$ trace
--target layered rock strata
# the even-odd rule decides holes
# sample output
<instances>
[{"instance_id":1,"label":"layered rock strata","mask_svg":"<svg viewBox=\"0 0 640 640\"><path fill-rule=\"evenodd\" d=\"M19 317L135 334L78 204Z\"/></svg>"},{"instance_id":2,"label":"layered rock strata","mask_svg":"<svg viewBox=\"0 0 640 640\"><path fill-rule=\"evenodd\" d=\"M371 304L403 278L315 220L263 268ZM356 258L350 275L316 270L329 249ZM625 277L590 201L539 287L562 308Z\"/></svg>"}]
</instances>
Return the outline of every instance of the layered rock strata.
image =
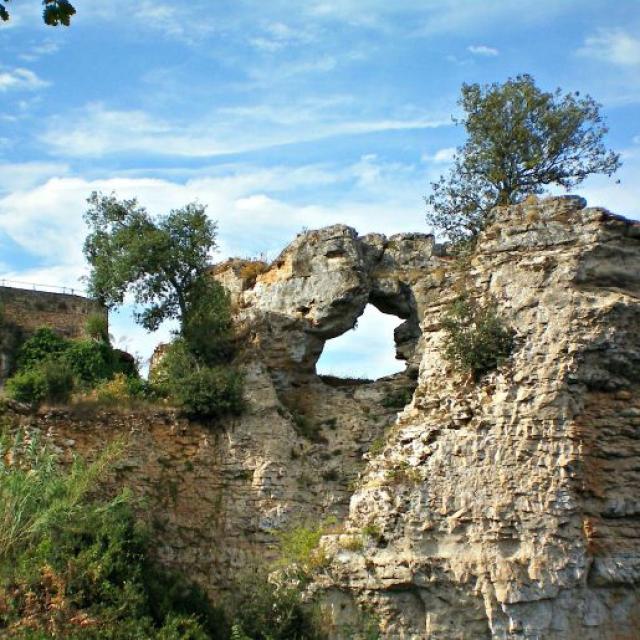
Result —
<instances>
[{"instance_id":1,"label":"layered rock strata","mask_svg":"<svg viewBox=\"0 0 640 640\"><path fill-rule=\"evenodd\" d=\"M361 607L374 612L385 639L632 640L640 635L640 226L601 209L589 209L581 199L567 196L498 209L468 261L448 257L429 235L361 236L342 224L299 235L271 265L232 259L211 272L231 291L249 405L243 417L208 426L189 423L167 410L82 416L62 409L14 419L48 434L63 452L96 452L111 438L124 433L130 444L113 480L148 498L144 512L155 529L158 557L213 590L226 587L228 577L257 558L276 554L276 530L333 516L344 523L322 540L331 565L315 580L339 639L348 637L340 630L362 617ZM326 341L350 329L369 303L404 320L395 334L397 356L407 362L406 372L373 382L318 377L314 368ZM515 349L508 361L476 382L455 371L442 355L442 317L449 304L463 293L482 304L490 302L515 332Z\"/></svg>"},{"instance_id":2,"label":"layered rock strata","mask_svg":"<svg viewBox=\"0 0 640 640\"><path fill-rule=\"evenodd\" d=\"M319 583L336 624L343 624L357 615L356 602L377 611L386 638L439 639L615 640L640 638L640 294L640 226L600 209L588 209L580 198L566 197L495 210L493 222L481 236L469 264L450 269L437 288L426 277L413 291L422 304L419 381L412 403L401 413L381 454L372 457L353 497L344 534L325 537L324 544L334 561ZM442 355L443 332L440 323L444 308L461 290L481 302L495 302L500 316L516 331L516 347L508 362L476 383L454 371Z\"/></svg>"}]
</instances>

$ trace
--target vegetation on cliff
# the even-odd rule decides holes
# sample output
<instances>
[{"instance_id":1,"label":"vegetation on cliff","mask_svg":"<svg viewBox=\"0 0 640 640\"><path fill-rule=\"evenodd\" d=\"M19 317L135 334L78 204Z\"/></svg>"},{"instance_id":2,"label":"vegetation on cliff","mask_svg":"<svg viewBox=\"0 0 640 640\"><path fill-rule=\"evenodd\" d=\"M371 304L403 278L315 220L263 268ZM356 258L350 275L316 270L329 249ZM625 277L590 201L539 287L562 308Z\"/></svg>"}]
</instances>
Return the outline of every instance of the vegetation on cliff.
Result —
<instances>
[{"instance_id":1,"label":"vegetation on cliff","mask_svg":"<svg viewBox=\"0 0 640 640\"><path fill-rule=\"evenodd\" d=\"M234 348L229 296L223 287L209 275L212 253L216 247L216 224L207 217L203 206L193 203L154 219L136 200L119 201L115 197L95 193L88 199L89 205L85 218L90 230L84 248L91 270L89 285L91 293L109 307L121 305L127 294L132 295L136 303L145 307L136 318L147 330L156 330L164 320L178 320L179 328L152 380L152 392L176 404L190 417L201 419L214 419L224 415L241 413L243 407L242 374L233 366Z\"/></svg>"},{"instance_id":2,"label":"vegetation on cliff","mask_svg":"<svg viewBox=\"0 0 640 640\"><path fill-rule=\"evenodd\" d=\"M63 466L51 447L34 432L5 429L0 438L0 636L33 640L60 638L98 640L286 640L319 640L326 637L312 609L302 602L300 584L272 578L267 566L249 569L232 579L233 588L214 605L201 590L180 576L160 568L149 551L154 547L147 531L134 516L135 501L126 489L106 499L101 483L120 456L125 444L116 441L89 465L79 458ZM287 540L287 550L302 534L294 532ZM312 547L318 543L315 530Z\"/></svg>"},{"instance_id":3,"label":"vegetation on cliff","mask_svg":"<svg viewBox=\"0 0 640 640\"><path fill-rule=\"evenodd\" d=\"M470 374L476 379L485 373L494 369L509 356L513 348L513 332L498 315L496 306L491 304L481 305L476 301L466 297L459 297L446 311L442 324L445 334L443 357L454 365L456 369Z\"/></svg>"},{"instance_id":4,"label":"vegetation on cliff","mask_svg":"<svg viewBox=\"0 0 640 640\"><path fill-rule=\"evenodd\" d=\"M17 372L7 381L6 391L9 396L17 401L37 406L44 402L57 403L66 403L74 392L86 392L113 378L119 374L130 380L133 389L134 380L138 380L138 373L134 362L126 357L123 353L112 347L103 329L99 327L96 321L92 321L93 330L98 331L98 338L74 340L63 338L48 327L40 328L20 346L17 356Z\"/></svg>"}]
</instances>

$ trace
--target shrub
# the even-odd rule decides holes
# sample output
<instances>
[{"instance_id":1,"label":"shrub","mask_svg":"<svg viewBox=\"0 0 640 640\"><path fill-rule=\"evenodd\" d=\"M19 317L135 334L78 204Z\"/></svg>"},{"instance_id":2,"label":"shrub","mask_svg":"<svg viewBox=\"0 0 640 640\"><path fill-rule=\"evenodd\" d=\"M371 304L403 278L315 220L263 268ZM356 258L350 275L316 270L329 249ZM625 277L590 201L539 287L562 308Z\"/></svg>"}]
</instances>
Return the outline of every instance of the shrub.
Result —
<instances>
[{"instance_id":1,"label":"shrub","mask_svg":"<svg viewBox=\"0 0 640 640\"><path fill-rule=\"evenodd\" d=\"M155 375L156 387L160 393L176 402L187 416L198 419L214 419L226 415L238 415L244 410L243 377L236 369L227 365L211 366L203 365L190 350L185 340L177 339L167 350Z\"/></svg>"},{"instance_id":2,"label":"shrub","mask_svg":"<svg viewBox=\"0 0 640 640\"><path fill-rule=\"evenodd\" d=\"M376 456L380 455L383 451L386 445L386 438L383 436L379 436L373 440L370 446L368 453L372 456Z\"/></svg>"},{"instance_id":3,"label":"shrub","mask_svg":"<svg viewBox=\"0 0 640 640\"><path fill-rule=\"evenodd\" d=\"M46 327L43 327L36 330L33 335L26 340L19 349L17 365L20 370L28 369L36 366L47 360L50 360L60 356L66 351L69 341L60 336L51 329Z\"/></svg>"},{"instance_id":4,"label":"shrub","mask_svg":"<svg viewBox=\"0 0 640 640\"><path fill-rule=\"evenodd\" d=\"M269 270L269 266L266 262L259 260L249 260L244 262L240 268L239 274L242 279L245 280L245 287L252 288L255 284L258 276Z\"/></svg>"},{"instance_id":5,"label":"shrub","mask_svg":"<svg viewBox=\"0 0 640 640\"><path fill-rule=\"evenodd\" d=\"M227 609L233 622L232 640L323 640L326 636L322 631L313 608L303 603L300 589L295 585L289 584L285 581L279 582L270 576L268 570L263 567L254 567L241 572L235 579L226 602Z\"/></svg>"},{"instance_id":6,"label":"shrub","mask_svg":"<svg viewBox=\"0 0 640 640\"><path fill-rule=\"evenodd\" d=\"M94 385L100 381L111 378L118 370L120 366L115 353L111 346L106 342L90 340L77 340L69 342L65 351L61 357L62 361L66 363L80 382L90 386Z\"/></svg>"},{"instance_id":7,"label":"shrub","mask_svg":"<svg viewBox=\"0 0 640 640\"><path fill-rule=\"evenodd\" d=\"M498 367L510 354L513 348L513 331L498 317L495 304L481 306L463 296L454 302L447 311L442 321L442 326L446 333L443 356L459 370L472 374L476 380L483 374Z\"/></svg>"},{"instance_id":8,"label":"shrub","mask_svg":"<svg viewBox=\"0 0 640 640\"><path fill-rule=\"evenodd\" d=\"M386 408L396 409L403 408L410 403L413 395L412 391L408 389L397 389L391 391L385 396L381 402L381 405Z\"/></svg>"},{"instance_id":9,"label":"shrub","mask_svg":"<svg viewBox=\"0 0 640 640\"><path fill-rule=\"evenodd\" d=\"M188 295L189 313L184 317L181 333L187 347L202 363L211 366L230 362L233 355L232 326L231 311L229 294L221 284L211 278L202 278L197 281L190 290Z\"/></svg>"},{"instance_id":10,"label":"shrub","mask_svg":"<svg viewBox=\"0 0 640 640\"><path fill-rule=\"evenodd\" d=\"M108 319L106 315L101 313L91 313L88 317L85 323L85 333L91 338L95 340L100 340L105 342L109 342L108 323Z\"/></svg>"},{"instance_id":11,"label":"shrub","mask_svg":"<svg viewBox=\"0 0 640 640\"><path fill-rule=\"evenodd\" d=\"M301 575L307 575L326 566L327 558L320 544L320 540L325 530L325 525L311 525L301 524L287 531L278 534L281 548L281 565L295 569Z\"/></svg>"},{"instance_id":12,"label":"shrub","mask_svg":"<svg viewBox=\"0 0 640 640\"><path fill-rule=\"evenodd\" d=\"M150 393L149 386L145 381L137 377L128 376L123 373L117 373L112 379L106 380L100 383L96 386L92 395L99 403L109 405L117 405L121 406L129 403L133 400L140 400L149 397Z\"/></svg>"},{"instance_id":13,"label":"shrub","mask_svg":"<svg viewBox=\"0 0 640 640\"><path fill-rule=\"evenodd\" d=\"M19 372L6 382L6 392L9 397L17 401L36 407L44 402L63 403L68 401L74 388L74 380L72 371L62 363L51 361L46 361L38 366Z\"/></svg>"}]
</instances>

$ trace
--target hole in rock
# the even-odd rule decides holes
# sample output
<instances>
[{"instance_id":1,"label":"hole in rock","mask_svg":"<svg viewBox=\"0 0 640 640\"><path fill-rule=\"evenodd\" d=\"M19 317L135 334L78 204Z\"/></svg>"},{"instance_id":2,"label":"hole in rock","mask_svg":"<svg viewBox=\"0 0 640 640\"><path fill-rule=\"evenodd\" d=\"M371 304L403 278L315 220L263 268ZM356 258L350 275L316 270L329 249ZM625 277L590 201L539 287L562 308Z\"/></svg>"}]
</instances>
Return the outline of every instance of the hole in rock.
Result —
<instances>
[{"instance_id":1,"label":"hole in rock","mask_svg":"<svg viewBox=\"0 0 640 640\"><path fill-rule=\"evenodd\" d=\"M403 371L405 367L405 361L395 359L394 329L403 322L399 317L382 313L369 303L359 318L355 328L337 337L326 342L321 356L316 365L316 370L319 375L330 375L342 378L357 378L376 379Z\"/></svg>"}]
</instances>

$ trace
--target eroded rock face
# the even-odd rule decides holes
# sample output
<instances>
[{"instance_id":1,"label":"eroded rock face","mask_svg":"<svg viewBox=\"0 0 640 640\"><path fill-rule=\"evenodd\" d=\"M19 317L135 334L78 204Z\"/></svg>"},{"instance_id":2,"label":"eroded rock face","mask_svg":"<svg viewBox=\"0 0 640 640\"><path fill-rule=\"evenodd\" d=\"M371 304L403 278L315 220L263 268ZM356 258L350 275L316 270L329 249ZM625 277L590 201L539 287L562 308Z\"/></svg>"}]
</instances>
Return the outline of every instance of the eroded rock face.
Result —
<instances>
[{"instance_id":1,"label":"eroded rock face","mask_svg":"<svg viewBox=\"0 0 640 640\"><path fill-rule=\"evenodd\" d=\"M231 291L246 380L248 408L244 416L211 427L187 423L168 411L144 415L111 414L87 420L63 411L19 419L47 433L62 450L88 452L102 449L107 435L129 433L131 445L116 477L151 499L146 514L157 525L158 555L166 563L187 573L212 591L226 586L227 578L255 558L270 558L275 552L274 530L332 515L345 523L341 533L323 538L332 565L315 582L337 627L357 619L359 604L375 610L385 638L423 640L632 640L640 633L640 226L567 196L497 210L468 265L445 255L429 235L360 236L351 228L339 225L299 235L272 265L235 260L216 267L213 274ZM476 383L454 371L441 355L443 310L461 293L496 304L499 313L516 331L516 348L508 362ZM407 361L407 372L371 383L318 378L314 368L325 342L351 328L368 303L405 320L395 334L398 355ZM398 413L412 392L412 402Z\"/></svg>"},{"instance_id":2,"label":"eroded rock face","mask_svg":"<svg viewBox=\"0 0 640 640\"><path fill-rule=\"evenodd\" d=\"M583 200L568 196L496 210L494 223L484 233L468 268L444 272L439 287L427 286L434 274L426 274L413 289L422 325L420 375L413 401L400 415L381 455L373 456L353 497L345 534L324 538L334 562L319 584L325 589L325 599L337 622L354 615L356 601L373 607L380 617L385 637L422 639L599 640L640 637L640 303L640 226L598 209L587 209ZM461 290L497 303L500 313L516 331L516 348L508 363L475 385L453 370L440 354L443 335L439 323L444 306ZM365 542L360 550L354 537Z\"/></svg>"},{"instance_id":3,"label":"eroded rock face","mask_svg":"<svg viewBox=\"0 0 640 640\"><path fill-rule=\"evenodd\" d=\"M252 271L252 264L234 260L216 267L214 274L232 293L237 312L238 325L244 326L246 340L260 351L261 356L275 375L287 383L308 373L313 373L325 342L352 329L369 302L384 312L406 320L396 331L397 357L408 361L409 370L416 372L418 359L415 350L419 335L418 318L421 312L413 291L425 273L436 269L443 259L431 236L423 234L401 234L390 238L377 234L359 237L354 229L343 225L335 225L319 230L301 234L285 249L269 268L251 278L243 276Z\"/></svg>"}]
</instances>

